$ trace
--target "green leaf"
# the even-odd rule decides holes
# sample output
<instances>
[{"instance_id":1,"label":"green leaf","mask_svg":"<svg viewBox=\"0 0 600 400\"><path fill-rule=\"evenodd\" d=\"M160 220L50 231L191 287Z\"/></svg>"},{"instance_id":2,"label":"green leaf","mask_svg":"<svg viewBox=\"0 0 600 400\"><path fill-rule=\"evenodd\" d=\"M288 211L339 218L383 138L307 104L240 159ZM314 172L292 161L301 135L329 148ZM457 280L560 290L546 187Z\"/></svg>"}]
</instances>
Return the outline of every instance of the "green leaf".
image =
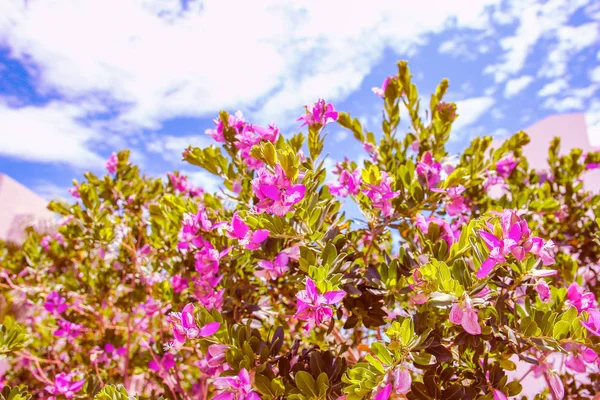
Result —
<instances>
[{"instance_id":1,"label":"green leaf","mask_svg":"<svg viewBox=\"0 0 600 400\"><path fill-rule=\"evenodd\" d=\"M558 321L555 325L553 329L553 337L558 340L562 339L568 336L568 335L570 331L571 324L569 322L563 321Z\"/></svg>"},{"instance_id":2,"label":"green leaf","mask_svg":"<svg viewBox=\"0 0 600 400\"><path fill-rule=\"evenodd\" d=\"M330 386L329 382L329 378L327 374L323 372L318 375L317 380L317 384L318 392L319 396L324 398L325 397Z\"/></svg>"},{"instance_id":3,"label":"green leaf","mask_svg":"<svg viewBox=\"0 0 600 400\"><path fill-rule=\"evenodd\" d=\"M315 379L313 378L311 374L305 371L298 371L295 375L294 379L297 387L304 394L313 398L317 397L318 393Z\"/></svg>"}]
</instances>

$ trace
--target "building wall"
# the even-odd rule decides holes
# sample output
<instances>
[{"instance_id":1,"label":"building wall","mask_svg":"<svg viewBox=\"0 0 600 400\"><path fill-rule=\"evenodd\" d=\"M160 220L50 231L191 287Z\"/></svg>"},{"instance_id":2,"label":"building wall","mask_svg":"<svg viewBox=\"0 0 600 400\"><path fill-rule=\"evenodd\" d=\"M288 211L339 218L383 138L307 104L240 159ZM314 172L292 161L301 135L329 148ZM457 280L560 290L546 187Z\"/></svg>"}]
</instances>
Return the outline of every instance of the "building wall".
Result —
<instances>
[{"instance_id":1,"label":"building wall","mask_svg":"<svg viewBox=\"0 0 600 400\"><path fill-rule=\"evenodd\" d=\"M600 151L600 149L591 145L586 122L585 114L581 113L572 114L556 115L548 117L523 130L530 136L530 143L524 148L523 154L527 157L530 167L541 171L549 169L547 161L549 147L554 137L561 137L560 155L565 155L575 148L581 148L584 153L595 151ZM592 170L585 173L584 178L584 187L588 190L596 192L600 192L600 170ZM493 147L498 148L504 141L504 139L493 141Z\"/></svg>"},{"instance_id":2,"label":"building wall","mask_svg":"<svg viewBox=\"0 0 600 400\"><path fill-rule=\"evenodd\" d=\"M48 202L44 199L8 176L4 174L0 174L0 239L10 241L20 242L24 237L23 232L24 228L40 221L55 221L54 214L46 209Z\"/></svg>"}]
</instances>

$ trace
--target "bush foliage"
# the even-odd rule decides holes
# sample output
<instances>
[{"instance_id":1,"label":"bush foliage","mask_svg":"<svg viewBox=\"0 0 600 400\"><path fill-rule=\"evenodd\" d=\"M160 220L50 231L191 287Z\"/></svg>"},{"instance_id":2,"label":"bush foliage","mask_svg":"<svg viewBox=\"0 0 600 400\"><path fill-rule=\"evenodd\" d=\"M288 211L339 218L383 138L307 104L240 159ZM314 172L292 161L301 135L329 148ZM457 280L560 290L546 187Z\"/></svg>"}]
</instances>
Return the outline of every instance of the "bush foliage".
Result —
<instances>
[{"instance_id":1,"label":"bush foliage","mask_svg":"<svg viewBox=\"0 0 600 400\"><path fill-rule=\"evenodd\" d=\"M537 398L590 398L600 392L600 313L596 299L598 283L600 195L585 192L581 178L587 169L599 167L600 153L559 155L559 141L555 139L548 153L549 169L541 173L531 169L521 151L530 139L521 131L493 150L491 137L475 138L459 157L451 157L445 149L458 111L455 104L442 101L449 84L444 79L429 100L429 110L424 113L406 62L398 63L398 72L373 91L383 99L384 117L380 134L365 131L359 121L320 99L299 118L306 132L283 136L275 125L263 128L245 121L242 115L221 112L209 133L216 145L185 149L182 159L220 178L224 190L209 194L175 171L166 181L142 175L125 150L109 158L105 177L89 173L71 189L75 203L53 202L48 207L61 217L54 232L30 232L21 246L5 243L0 246L0 343L2 399L56 398L139 399L434 399L503 399L521 394L521 382L510 373L518 363L528 363L532 374L545 377L547 387ZM357 156L336 164L335 181L327 182L323 150L328 124L339 124L363 144L368 157ZM399 134L400 108L408 110L410 130Z\"/></svg>"}]
</instances>

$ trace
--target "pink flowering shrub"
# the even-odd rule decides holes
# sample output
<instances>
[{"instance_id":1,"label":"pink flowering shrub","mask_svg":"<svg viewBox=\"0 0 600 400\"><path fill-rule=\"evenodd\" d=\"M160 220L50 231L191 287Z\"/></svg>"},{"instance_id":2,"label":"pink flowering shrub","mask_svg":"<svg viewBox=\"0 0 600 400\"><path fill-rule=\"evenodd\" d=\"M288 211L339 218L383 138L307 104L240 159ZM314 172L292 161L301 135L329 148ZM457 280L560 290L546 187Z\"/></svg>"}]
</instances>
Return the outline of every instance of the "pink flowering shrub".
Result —
<instances>
[{"instance_id":1,"label":"pink flowering shrub","mask_svg":"<svg viewBox=\"0 0 600 400\"><path fill-rule=\"evenodd\" d=\"M560 157L556 139L550 147L547 171L532 171L521 151L529 137L521 131L494 150L489 137L475 138L459 157L450 157L445 148L459 111L454 104L441 101L449 85L444 79L430 99L428 113L421 112L419 98L406 63L400 61L397 75L388 77L374 93L383 99L384 119L379 133L366 132L359 121L320 98L295 120L306 132L284 136L274 124L263 128L245 120L241 113L221 112L207 133L215 142L210 147L183 149L183 160L220 178L223 188L216 194L193 186L177 171L160 180L141 175L124 151L109 157L104 178L88 172L82 182L75 182L73 203L52 202L49 207L61 217L54 232L31 232L22 245L6 243L0 246L0 354L0 399L54 398L59 399L295 399L519 399L523 383L512 374L517 364L528 365L526 375L545 378L537 399L592 398L600 393L599 227L600 195L584 192L580 176L600 163L600 154L574 150ZM367 153L337 163L333 181L326 181L323 150L326 130L334 123L350 131ZM398 132L401 107L405 107L412 123L408 133ZM343 207L354 201L356 213Z\"/></svg>"}]
</instances>

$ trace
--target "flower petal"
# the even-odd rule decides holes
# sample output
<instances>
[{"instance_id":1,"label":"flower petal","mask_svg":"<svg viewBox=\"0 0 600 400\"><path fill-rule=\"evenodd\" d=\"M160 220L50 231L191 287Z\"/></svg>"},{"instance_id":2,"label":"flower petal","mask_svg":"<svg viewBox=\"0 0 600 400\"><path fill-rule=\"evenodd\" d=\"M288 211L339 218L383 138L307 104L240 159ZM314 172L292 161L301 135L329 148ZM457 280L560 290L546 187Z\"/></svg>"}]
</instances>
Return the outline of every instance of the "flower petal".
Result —
<instances>
[{"instance_id":1,"label":"flower petal","mask_svg":"<svg viewBox=\"0 0 600 400\"><path fill-rule=\"evenodd\" d=\"M217 332L219 330L220 324L219 322L211 322L202 327L199 332L199 337L205 337L210 336Z\"/></svg>"}]
</instances>

